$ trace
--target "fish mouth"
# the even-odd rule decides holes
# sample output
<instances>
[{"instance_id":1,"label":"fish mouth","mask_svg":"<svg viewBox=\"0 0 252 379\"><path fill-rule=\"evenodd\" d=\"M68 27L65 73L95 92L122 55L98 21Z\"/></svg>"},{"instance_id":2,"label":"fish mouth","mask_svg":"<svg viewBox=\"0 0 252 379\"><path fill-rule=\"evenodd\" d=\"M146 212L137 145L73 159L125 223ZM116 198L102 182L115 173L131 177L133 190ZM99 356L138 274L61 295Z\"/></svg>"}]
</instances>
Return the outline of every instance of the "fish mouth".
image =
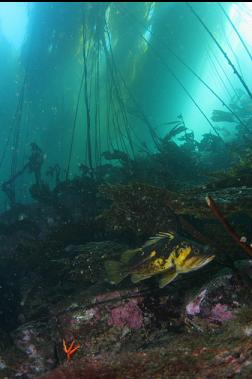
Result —
<instances>
[{"instance_id":1,"label":"fish mouth","mask_svg":"<svg viewBox=\"0 0 252 379\"><path fill-rule=\"evenodd\" d=\"M215 257L215 255L211 255L207 256L201 256L199 262L196 263L194 268L192 268L192 271L197 270L203 267L212 261Z\"/></svg>"},{"instance_id":2,"label":"fish mouth","mask_svg":"<svg viewBox=\"0 0 252 379\"><path fill-rule=\"evenodd\" d=\"M202 268L209 263L215 258L215 255L207 255L209 256L203 255L199 255L201 256L195 256L188 259L183 266L179 267L177 270L177 272L181 274L183 273L187 273L192 272L198 270Z\"/></svg>"}]
</instances>

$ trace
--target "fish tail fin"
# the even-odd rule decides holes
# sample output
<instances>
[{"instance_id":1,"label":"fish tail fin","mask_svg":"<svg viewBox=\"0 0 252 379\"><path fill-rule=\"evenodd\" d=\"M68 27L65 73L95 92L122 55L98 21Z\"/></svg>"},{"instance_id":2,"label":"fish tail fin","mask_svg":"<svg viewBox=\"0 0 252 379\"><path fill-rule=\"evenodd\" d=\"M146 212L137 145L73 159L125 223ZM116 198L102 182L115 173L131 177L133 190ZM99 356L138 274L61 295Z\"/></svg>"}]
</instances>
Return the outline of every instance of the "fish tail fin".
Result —
<instances>
[{"instance_id":1,"label":"fish tail fin","mask_svg":"<svg viewBox=\"0 0 252 379\"><path fill-rule=\"evenodd\" d=\"M128 276L128 273L125 271L124 266L120 261L110 260L109 260L105 262L105 269L109 280L111 284L115 284L115 285L119 284L122 280Z\"/></svg>"}]
</instances>

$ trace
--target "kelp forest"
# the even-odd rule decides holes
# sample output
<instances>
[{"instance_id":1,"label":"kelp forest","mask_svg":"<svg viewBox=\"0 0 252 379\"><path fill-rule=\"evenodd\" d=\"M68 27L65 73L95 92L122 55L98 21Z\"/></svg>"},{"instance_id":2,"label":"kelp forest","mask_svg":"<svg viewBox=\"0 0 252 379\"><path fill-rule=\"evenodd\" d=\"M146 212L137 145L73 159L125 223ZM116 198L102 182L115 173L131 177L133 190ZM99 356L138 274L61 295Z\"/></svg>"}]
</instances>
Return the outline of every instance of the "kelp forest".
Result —
<instances>
[{"instance_id":1,"label":"kelp forest","mask_svg":"<svg viewBox=\"0 0 252 379\"><path fill-rule=\"evenodd\" d=\"M248 378L252 377L252 78L252 3L248 2L164 2L29 2L13 3L5 2L0 5L0 201L0 377L30 379L83 378L87 379Z\"/></svg>"}]
</instances>

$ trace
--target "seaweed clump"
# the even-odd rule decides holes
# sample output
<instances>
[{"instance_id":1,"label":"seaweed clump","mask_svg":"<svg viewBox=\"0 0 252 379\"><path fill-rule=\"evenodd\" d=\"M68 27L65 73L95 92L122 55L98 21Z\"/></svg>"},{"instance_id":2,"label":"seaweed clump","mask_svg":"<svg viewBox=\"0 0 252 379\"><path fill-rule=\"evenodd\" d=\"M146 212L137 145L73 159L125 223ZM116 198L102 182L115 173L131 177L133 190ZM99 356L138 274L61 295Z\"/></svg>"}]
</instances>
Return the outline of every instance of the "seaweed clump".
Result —
<instances>
[{"instance_id":1,"label":"seaweed clump","mask_svg":"<svg viewBox=\"0 0 252 379\"><path fill-rule=\"evenodd\" d=\"M110 185L104 185L100 187L100 192L112 201L111 207L102 213L101 217L108 232L110 233L135 239L143 239L160 231L171 230L177 230L177 220L176 216L169 206L171 200L171 196L167 190L139 183L124 186L120 185L116 186Z\"/></svg>"}]
</instances>

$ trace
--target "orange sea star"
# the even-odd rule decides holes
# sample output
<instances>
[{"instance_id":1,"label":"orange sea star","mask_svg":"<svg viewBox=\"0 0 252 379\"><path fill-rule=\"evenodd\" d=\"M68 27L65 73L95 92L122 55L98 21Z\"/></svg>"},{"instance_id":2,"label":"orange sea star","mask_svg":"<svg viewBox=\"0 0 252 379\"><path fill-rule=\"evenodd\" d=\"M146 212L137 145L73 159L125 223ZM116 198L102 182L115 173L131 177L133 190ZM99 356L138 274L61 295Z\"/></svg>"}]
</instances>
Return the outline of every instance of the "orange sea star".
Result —
<instances>
[{"instance_id":1,"label":"orange sea star","mask_svg":"<svg viewBox=\"0 0 252 379\"><path fill-rule=\"evenodd\" d=\"M67 348L66 343L64 339L63 340L63 347L64 351L67 356L67 359L70 360L71 358L80 347L80 345L73 346L75 345L75 343L73 340L70 346L68 347Z\"/></svg>"}]
</instances>

